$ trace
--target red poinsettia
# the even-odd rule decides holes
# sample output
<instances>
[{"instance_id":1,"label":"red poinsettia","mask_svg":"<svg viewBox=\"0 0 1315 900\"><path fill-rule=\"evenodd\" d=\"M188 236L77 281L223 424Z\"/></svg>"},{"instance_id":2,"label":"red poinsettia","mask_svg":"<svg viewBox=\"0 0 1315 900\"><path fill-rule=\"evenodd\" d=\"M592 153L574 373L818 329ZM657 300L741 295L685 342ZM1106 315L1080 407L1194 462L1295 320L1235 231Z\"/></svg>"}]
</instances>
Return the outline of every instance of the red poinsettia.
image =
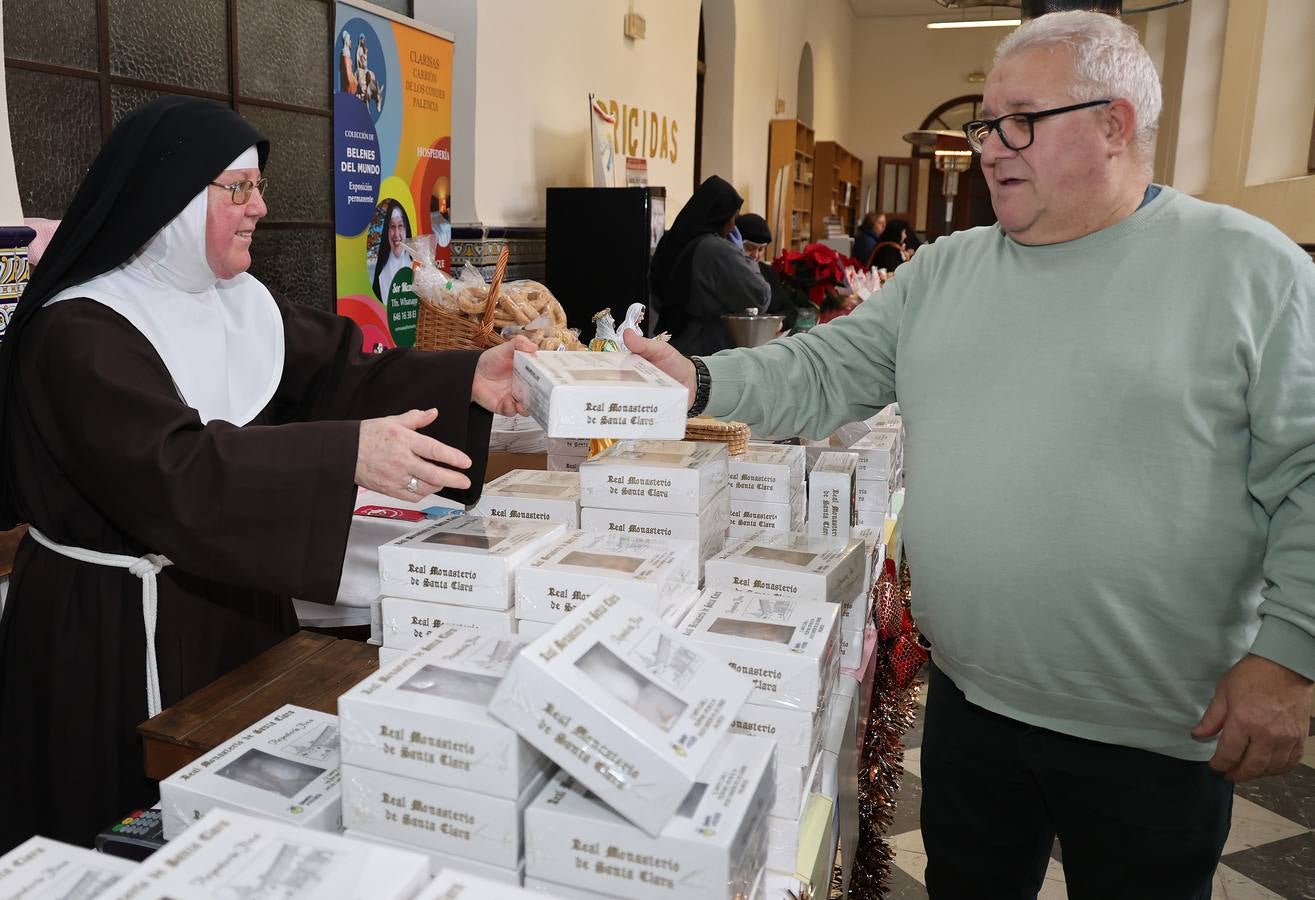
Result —
<instances>
[{"instance_id":1,"label":"red poinsettia","mask_svg":"<svg viewBox=\"0 0 1315 900\"><path fill-rule=\"evenodd\" d=\"M846 266L859 266L857 261L841 254L826 245L815 243L806 246L802 251L786 250L772 262L773 269L779 274L784 285L804 295L815 306L821 308L828 298L833 298L840 288L847 286L845 271Z\"/></svg>"}]
</instances>

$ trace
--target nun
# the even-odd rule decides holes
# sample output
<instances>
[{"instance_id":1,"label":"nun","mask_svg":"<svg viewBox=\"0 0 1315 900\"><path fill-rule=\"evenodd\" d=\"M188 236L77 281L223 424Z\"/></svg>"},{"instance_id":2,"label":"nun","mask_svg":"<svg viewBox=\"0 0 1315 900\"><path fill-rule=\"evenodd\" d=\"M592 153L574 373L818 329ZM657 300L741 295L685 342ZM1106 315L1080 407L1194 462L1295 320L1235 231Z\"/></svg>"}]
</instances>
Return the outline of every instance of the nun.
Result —
<instances>
[{"instance_id":1,"label":"nun","mask_svg":"<svg viewBox=\"0 0 1315 900\"><path fill-rule=\"evenodd\" d=\"M703 182L694 192L656 247L650 266L650 283L658 301L658 328L672 333L671 344L684 355L706 355L734 346L721 319L722 314L742 315L749 306L762 312L770 301L770 288L753 262L729 239L743 200L731 185L715 174Z\"/></svg>"},{"instance_id":2,"label":"nun","mask_svg":"<svg viewBox=\"0 0 1315 900\"><path fill-rule=\"evenodd\" d=\"M510 392L513 349L533 350L523 339L486 352L363 354L360 330L348 319L284 301L247 273L254 233L265 212L267 140L235 112L212 101L169 96L147 104L121 120L99 153L38 264L0 347L0 527L31 526L18 551L0 627L0 768L13 814L0 827L0 853L35 833L84 845L119 816L156 802L158 787L144 775L138 724L287 637L298 628L289 597L334 603L358 484L406 500L436 491L461 502L475 502L483 480L492 413L518 411Z\"/></svg>"}]
</instances>

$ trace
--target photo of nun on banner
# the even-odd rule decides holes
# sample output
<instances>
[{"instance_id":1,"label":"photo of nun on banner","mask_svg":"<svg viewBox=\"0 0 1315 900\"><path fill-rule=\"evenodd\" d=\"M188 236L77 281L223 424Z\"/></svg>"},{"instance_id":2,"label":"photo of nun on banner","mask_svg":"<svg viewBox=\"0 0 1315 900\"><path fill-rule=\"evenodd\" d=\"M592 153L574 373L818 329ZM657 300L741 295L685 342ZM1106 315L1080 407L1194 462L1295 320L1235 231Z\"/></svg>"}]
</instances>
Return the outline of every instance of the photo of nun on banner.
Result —
<instances>
[{"instance_id":1,"label":"photo of nun on banner","mask_svg":"<svg viewBox=\"0 0 1315 900\"><path fill-rule=\"evenodd\" d=\"M403 242L413 235L408 216L400 203L393 199L388 199L379 204L371 227L371 239L368 243L374 247L374 258L372 262L373 272L372 287L375 295L382 303L388 304L392 286L399 273L404 272L405 291L411 291L412 257Z\"/></svg>"}]
</instances>

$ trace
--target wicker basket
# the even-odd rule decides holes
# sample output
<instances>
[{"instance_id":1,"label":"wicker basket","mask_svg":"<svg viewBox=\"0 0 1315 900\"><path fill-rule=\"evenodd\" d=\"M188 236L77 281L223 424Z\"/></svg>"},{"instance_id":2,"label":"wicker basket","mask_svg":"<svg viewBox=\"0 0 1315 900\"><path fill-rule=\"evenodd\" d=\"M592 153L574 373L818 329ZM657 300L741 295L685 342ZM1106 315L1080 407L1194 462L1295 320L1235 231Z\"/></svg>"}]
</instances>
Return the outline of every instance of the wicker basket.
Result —
<instances>
[{"instance_id":1,"label":"wicker basket","mask_svg":"<svg viewBox=\"0 0 1315 900\"><path fill-rule=\"evenodd\" d=\"M420 297L415 344L416 349L432 351L456 349L485 350L504 343L505 339L495 331L493 325L497 302L510 253L505 246L500 253L492 282L489 286L486 304L482 319L478 320L447 310L435 301L424 297Z\"/></svg>"}]
</instances>

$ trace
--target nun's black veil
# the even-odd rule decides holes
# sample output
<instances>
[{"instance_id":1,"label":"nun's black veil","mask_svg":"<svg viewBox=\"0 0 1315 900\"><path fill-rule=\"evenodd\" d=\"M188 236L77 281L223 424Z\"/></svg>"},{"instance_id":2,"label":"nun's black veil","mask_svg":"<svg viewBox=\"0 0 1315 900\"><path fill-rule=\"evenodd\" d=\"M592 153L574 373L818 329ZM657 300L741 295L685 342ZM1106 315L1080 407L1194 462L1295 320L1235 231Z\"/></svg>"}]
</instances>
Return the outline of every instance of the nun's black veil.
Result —
<instances>
[{"instance_id":1,"label":"nun's black veil","mask_svg":"<svg viewBox=\"0 0 1315 900\"><path fill-rule=\"evenodd\" d=\"M0 455L8 445L8 396L13 387L14 362L25 325L56 293L113 269L130 258L242 152L255 144L262 170L270 147L263 135L231 109L214 101L168 96L148 103L129 114L116 126L87 173L17 305L0 348ZM17 525L9 471L0 469L0 529Z\"/></svg>"}]
</instances>

